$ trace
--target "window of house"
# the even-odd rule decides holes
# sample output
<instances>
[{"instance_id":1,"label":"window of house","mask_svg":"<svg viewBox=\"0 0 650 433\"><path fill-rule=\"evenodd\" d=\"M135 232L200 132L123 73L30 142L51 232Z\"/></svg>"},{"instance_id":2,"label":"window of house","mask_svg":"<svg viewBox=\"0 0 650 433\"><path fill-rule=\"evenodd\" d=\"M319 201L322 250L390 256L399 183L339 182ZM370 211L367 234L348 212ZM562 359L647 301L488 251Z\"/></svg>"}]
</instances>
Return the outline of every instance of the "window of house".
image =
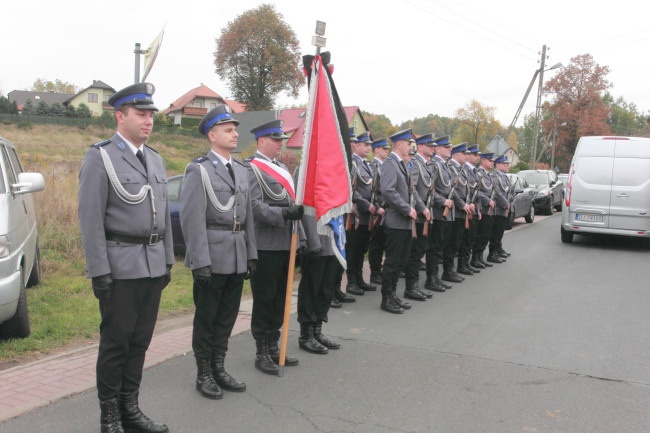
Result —
<instances>
[{"instance_id":1,"label":"window of house","mask_svg":"<svg viewBox=\"0 0 650 433\"><path fill-rule=\"evenodd\" d=\"M98 101L98 94L96 93L88 93L88 102L91 103L97 103Z\"/></svg>"},{"instance_id":2,"label":"window of house","mask_svg":"<svg viewBox=\"0 0 650 433\"><path fill-rule=\"evenodd\" d=\"M108 102L112 95L106 94L104 96L104 102Z\"/></svg>"},{"instance_id":3,"label":"window of house","mask_svg":"<svg viewBox=\"0 0 650 433\"><path fill-rule=\"evenodd\" d=\"M205 102L203 98L195 98L193 101L192 105L195 107L202 108L204 108L204 104Z\"/></svg>"},{"instance_id":4,"label":"window of house","mask_svg":"<svg viewBox=\"0 0 650 433\"><path fill-rule=\"evenodd\" d=\"M210 109L212 109L216 108L217 104L216 102L211 102L210 105Z\"/></svg>"}]
</instances>

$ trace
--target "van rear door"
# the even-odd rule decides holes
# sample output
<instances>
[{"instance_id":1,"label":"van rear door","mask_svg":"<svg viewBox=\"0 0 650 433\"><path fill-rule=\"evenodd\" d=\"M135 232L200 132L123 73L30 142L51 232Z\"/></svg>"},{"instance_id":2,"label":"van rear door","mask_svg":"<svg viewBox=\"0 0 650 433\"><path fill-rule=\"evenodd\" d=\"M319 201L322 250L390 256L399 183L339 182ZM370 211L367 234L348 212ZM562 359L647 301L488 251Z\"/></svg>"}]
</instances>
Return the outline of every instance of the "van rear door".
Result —
<instances>
[{"instance_id":1,"label":"van rear door","mask_svg":"<svg viewBox=\"0 0 650 433\"><path fill-rule=\"evenodd\" d=\"M649 141L625 140L617 140L615 151L610 202L610 213L609 228L640 231L650 231L650 145Z\"/></svg>"}]
</instances>

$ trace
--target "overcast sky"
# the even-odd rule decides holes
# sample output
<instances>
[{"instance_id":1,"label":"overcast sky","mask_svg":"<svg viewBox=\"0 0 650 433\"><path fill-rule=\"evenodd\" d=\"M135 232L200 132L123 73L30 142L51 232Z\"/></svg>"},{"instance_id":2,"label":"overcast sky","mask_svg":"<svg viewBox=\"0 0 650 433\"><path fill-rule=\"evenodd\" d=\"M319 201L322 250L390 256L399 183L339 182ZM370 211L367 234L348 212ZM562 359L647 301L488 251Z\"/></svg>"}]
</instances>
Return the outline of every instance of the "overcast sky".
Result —
<instances>
[{"instance_id":1,"label":"overcast sky","mask_svg":"<svg viewBox=\"0 0 650 433\"><path fill-rule=\"evenodd\" d=\"M496 118L506 127L511 121L537 68L543 44L549 48L547 67L559 62L568 64L573 56L589 53L600 66L609 66L613 95L635 104L642 113L650 110L649 60L650 44L649 6L642 2L627 0L610 1L596 0L496 1L462 0L336 0L323 1L269 0L295 32L306 55L315 53L311 40L317 19L326 22L327 47L335 67L334 79L344 106L357 105L364 111L385 115L395 124L431 113L449 117L473 99L495 108ZM60 79L84 89L98 79L118 90L134 82L134 44L139 41L145 50L165 25L165 33L159 55L147 80L154 83L157 89L154 100L162 110L187 91L203 83L227 99L232 92L215 73L213 54L222 29L242 12L264 3L258 0L177 1L157 0L97 2L76 0L58 2L39 0L10 0L1 6L3 40L0 46L0 93L30 89L37 78L48 80ZM516 125L521 125L525 114L535 112L536 84ZM282 106L306 103L307 93L305 89L296 101L282 94L278 101ZM556 71L547 71L544 78L549 80Z\"/></svg>"}]
</instances>

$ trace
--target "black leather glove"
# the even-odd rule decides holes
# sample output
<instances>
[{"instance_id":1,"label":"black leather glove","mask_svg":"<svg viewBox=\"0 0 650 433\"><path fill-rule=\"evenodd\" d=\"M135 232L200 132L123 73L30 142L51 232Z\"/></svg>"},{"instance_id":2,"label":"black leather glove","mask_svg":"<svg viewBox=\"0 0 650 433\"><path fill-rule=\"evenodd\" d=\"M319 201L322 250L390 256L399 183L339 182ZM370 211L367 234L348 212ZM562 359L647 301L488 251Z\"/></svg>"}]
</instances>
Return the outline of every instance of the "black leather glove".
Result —
<instances>
[{"instance_id":1,"label":"black leather glove","mask_svg":"<svg viewBox=\"0 0 650 433\"><path fill-rule=\"evenodd\" d=\"M319 249L306 252L305 253L301 255L301 259L302 263L305 263L310 262L317 258L322 250L322 248L319 248Z\"/></svg>"},{"instance_id":2,"label":"black leather glove","mask_svg":"<svg viewBox=\"0 0 650 433\"><path fill-rule=\"evenodd\" d=\"M110 273L104 275L92 278L92 286L95 297L101 302L99 303L108 304L110 301L114 284L113 283L112 275Z\"/></svg>"},{"instance_id":3,"label":"black leather glove","mask_svg":"<svg viewBox=\"0 0 650 433\"><path fill-rule=\"evenodd\" d=\"M167 268L165 273L163 276L163 285L162 287L163 289L167 287L171 280L171 273L172 265L167 265Z\"/></svg>"},{"instance_id":4,"label":"black leather glove","mask_svg":"<svg viewBox=\"0 0 650 433\"><path fill-rule=\"evenodd\" d=\"M211 279L211 268L208 266L200 268L191 271L193 272L194 282L199 288L205 288L209 286Z\"/></svg>"},{"instance_id":5,"label":"black leather glove","mask_svg":"<svg viewBox=\"0 0 650 433\"><path fill-rule=\"evenodd\" d=\"M257 268L257 260L252 259L247 261L247 272L245 278L245 279L249 279L253 277L255 275Z\"/></svg>"},{"instance_id":6,"label":"black leather glove","mask_svg":"<svg viewBox=\"0 0 650 433\"><path fill-rule=\"evenodd\" d=\"M299 220L303 217L304 209L302 205L291 205L282 209L282 215L285 220Z\"/></svg>"}]
</instances>

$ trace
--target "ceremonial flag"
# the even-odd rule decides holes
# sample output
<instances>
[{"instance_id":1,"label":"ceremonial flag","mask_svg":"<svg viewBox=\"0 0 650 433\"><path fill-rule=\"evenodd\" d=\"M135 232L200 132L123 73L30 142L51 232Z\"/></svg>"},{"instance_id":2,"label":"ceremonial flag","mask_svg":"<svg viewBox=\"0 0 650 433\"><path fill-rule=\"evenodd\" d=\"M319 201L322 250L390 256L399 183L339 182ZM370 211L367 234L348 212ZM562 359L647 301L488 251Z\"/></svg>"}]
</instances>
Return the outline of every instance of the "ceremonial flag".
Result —
<instances>
[{"instance_id":1,"label":"ceremonial flag","mask_svg":"<svg viewBox=\"0 0 650 433\"><path fill-rule=\"evenodd\" d=\"M351 211L352 192L348 159L350 151L347 120L328 68L329 53L315 56L304 56L303 60L307 71L311 69L309 103L306 121L301 165L297 188L297 203L304 205L306 214L315 215L318 233L329 237L332 241L336 256L344 268L346 268L345 247L345 233L343 215Z\"/></svg>"}]
</instances>

